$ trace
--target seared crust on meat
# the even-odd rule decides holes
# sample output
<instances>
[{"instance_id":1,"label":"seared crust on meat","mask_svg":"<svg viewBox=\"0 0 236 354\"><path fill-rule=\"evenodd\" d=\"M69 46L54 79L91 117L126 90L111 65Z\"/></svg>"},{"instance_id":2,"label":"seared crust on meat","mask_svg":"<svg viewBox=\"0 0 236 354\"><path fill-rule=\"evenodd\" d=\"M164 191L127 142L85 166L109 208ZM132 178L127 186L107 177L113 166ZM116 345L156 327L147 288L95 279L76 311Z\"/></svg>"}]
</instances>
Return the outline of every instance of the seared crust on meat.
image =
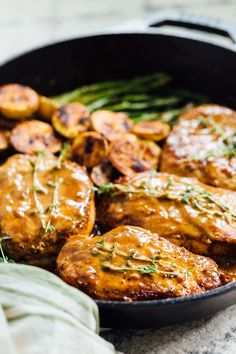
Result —
<instances>
[{"instance_id":1,"label":"seared crust on meat","mask_svg":"<svg viewBox=\"0 0 236 354\"><path fill-rule=\"evenodd\" d=\"M203 292L220 286L221 282L216 263L211 259L193 254L183 248L174 245L158 235L137 227L123 226L112 230L104 235L81 240L81 236L72 236L63 247L57 259L57 271L60 277L69 284L78 288L97 299L134 301L167 298L168 297L186 296Z\"/></svg>"},{"instance_id":2,"label":"seared crust on meat","mask_svg":"<svg viewBox=\"0 0 236 354\"><path fill-rule=\"evenodd\" d=\"M60 168L57 167L57 158L51 155L36 157L25 155L15 155L10 158L0 168L0 234L10 236L9 240L4 241L4 249L10 257L17 261L23 261L30 264L39 265L46 267L52 266L56 256L68 236L79 233L82 235L89 235L94 225L94 201L92 185L84 169L75 163L67 160L62 163Z\"/></svg>"},{"instance_id":3,"label":"seared crust on meat","mask_svg":"<svg viewBox=\"0 0 236 354\"><path fill-rule=\"evenodd\" d=\"M113 228L120 225L131 225L143 227L159 234L177 245L182 246L196 253L206 255L236 255L236 193L226 190L205 185L192 178L183 178L172 175L160 173L142 173L130 178L124 178L120 180L118 184L103 186L100 192L106 192L101 197L97 207L97 216L98 222L108 228Z\"/></svg>"},{"instance_id":4,"label":"seared crust on meat","mask_svg":"<svg viewBox=\"0 0 236 354\"><path fill-rule=\"evenodd\" d=\"M161 165L161 171L188 177L196 177L204 183L228 189L236 190L236 112L221 106L208 104L200 106L189 110L181 116L167 139L162 152Z\"/></svg>"}]
</instances>

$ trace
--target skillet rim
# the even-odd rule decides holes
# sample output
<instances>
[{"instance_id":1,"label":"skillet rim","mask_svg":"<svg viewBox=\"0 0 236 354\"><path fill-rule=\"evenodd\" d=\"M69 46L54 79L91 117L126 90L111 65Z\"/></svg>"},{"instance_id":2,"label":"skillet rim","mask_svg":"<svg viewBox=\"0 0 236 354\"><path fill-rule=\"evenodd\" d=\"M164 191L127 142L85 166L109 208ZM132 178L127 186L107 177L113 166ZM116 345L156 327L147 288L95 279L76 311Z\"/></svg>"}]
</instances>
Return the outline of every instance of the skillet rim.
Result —
<instances>
[{"instance_id":1,"label":"skillet rim","mask_svg":"<svg viewBox=\"0 0 236 354\"><path fill-rule=\"evenodd\" d=\"M206 298L210 298L225 294L235 290L236 292L236 281L226 284L214 289L205 291L205 292L192 295L188 296L168 298L164 299L151 300L129 301L102 300L93 299L99 307L105 308L107 306L114 306L122 308L125 306L134 307L143 307L141 306L149 307L156 306L169 305L173 305L181 303L187 303L205 299ZM236 299L235 302L236 305Z\"/></svg>"},{"instance_id":2,"label":"skillet rim","mask_svg":"<svg viewBox=\"0 0 236 354\"><path fill-rule=\"evenodd\" d=\"M202 34L198 34L193 32L179 33L174 33L170 30L159 28L148 27L143 29L137 29L131 28L130 30L126 29L121 30L117 29L90 32L86 34L52 42L47 42L44 44L35 46L30 49L27 49L22 52L14 54L0 62L0 69L6 66L19 59L21 59L25 56L35 53L42 50L55 47L62 44L76 42L77 40L90 38L111 36L128 35L150 35L157 36L170 37L179 39L183 39L195 41L202 43L229 50L236 53L236 44L232 43L225 43L220 41L215 38L208 38Z\"/></svg>"},{"instance_id":3,"label":"skillet rim","mask_svg":"<svg viewBox=\"0 0 236 354\"><path fill-rule=\"evenodd\" d=\"M3 69L18 59L23 59L25 56L42 51L42 50L55 47L59 45L67 43L67 44L75 42L80 39L85 39L90 38L125 35L131 36L136 35L147 35L169 37L202 43L228 50L236 54L236 45L232 43L225 43L213 38L208 38L205 36L191 32L181 33L174 33L170 31L161 29L147 27L144 29L133 29L135 28L121 30L117 29L118 30L97 31L86 34L83 35L47 43L39 45L9 57L0 62L0 69ZM120 308L128 307L132 308L137 307L157 307L165 305L171 305L188 303L209 298L215 297L229 293L235 290L236 292L236 280L228 284L224 285L217 288L200 293L188 296L168 298L155 300L125 301L103 300L97 300L90 297L93 301L95 301L99 308L115 307Z\"/></svg>"}]
</instances>

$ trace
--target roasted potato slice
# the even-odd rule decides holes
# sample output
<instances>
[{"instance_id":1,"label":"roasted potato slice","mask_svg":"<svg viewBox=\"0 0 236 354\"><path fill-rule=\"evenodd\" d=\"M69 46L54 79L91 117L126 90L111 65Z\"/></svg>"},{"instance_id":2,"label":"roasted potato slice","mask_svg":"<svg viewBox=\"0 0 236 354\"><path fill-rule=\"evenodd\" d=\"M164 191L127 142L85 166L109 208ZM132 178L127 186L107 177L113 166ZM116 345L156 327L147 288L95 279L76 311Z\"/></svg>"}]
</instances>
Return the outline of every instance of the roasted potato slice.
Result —
<instances>
[{"instance_id":1,"label":"roasted potato slice","mask_svg":"<svg viewBox=\"0 0 236 354\"><path fill-rule=\"evenodd\" d=\"M55 153L59 151L61 147L61 142L56 136L53 130L52 126L47 123L41 121L35 120L29 120L31 121L26 121L19 124L14 128L11 134L10 140L12 145L17 151L28 154L33 154L38 151L42 151L46 153Z\"/></svg>"},{"instance_id":2,"label":"roasted potato slice","mask_svg":"<svg viewBox=\"0 0 236 354\"><path fill-rule=\"evenodd\" d=\"M71 149L71 153L72 159L80 164L89 168L93 167L101 163L108 153L108 143L105 137L98 133L93 131L83 133L77 137L74 141Z\"/></svg>"},{"instance_id":3,"label":"roasted potato slice","mask_svg":"<svg viewBox=\"0 0 236 354\"><path fill-rule=\"evenodd\" d=\"M113 141L110 147L109 155L109 159L113 165L118 171L127 176L131 176L137 173L157 169L161 150L160 147L153 142L148 140L142 140L138 139L135 135L131 134L126 134L122 136L122 139L117 139Z\"/></svg>"},{"instance_id":4,"label":"roasted potato slice","mask_svg":"<svg viewBox=\"0 0 236 354\"><path fill-rule=\"evenodd\" d=\"M39 105L38 114L44 119L48 121L50 121L54 113L59 107L59 105L55 102L49 98L44 96L40 96L39 99Z\"/></svg>"},{"instance_id":5,"label":"roasted potato slice","mask_svg":"<svg viewBox=\"0 0 236 354\"><path fill-rule=\"evenodd\" d=\"M169 125L166 124L158 121L145 121L135 124L132 130L132 133L139 137L139 138L156 141L160 141L164 139L169 135L170 129Z\"/></svg>"},{"instance_id":6,"label":"roasted potato slice","mask_svg":"<svg viewBox=\"0 0 236 354\"><path fill-rule=\"evenodd\" d=\"M39 104L39 97L37 93L32 89L26 86L18 84L8 84L0 87L0 111L5 117L13 119L19 119L26 118L30 117L33 113L37 111Z\"/></svg>"},{"instance_id":7,"label":"roasted potato slice","mask_svg":"<svg viewBox=\"0 0 236 354\"><path fill-rule=\"evenodd\" d=\"M57 132L65 137L69 138L73 138L77 137L79 133L85 132L89 128L90 122L90 117L88 109L83 104L74 102L76 103L70 103L63 106L56 110L52 117L52 123Z\"/></svg>"},{"instance_id":8,"label":"roasted potato slice","mask_svg":"<svg viewBox=\"0 0 236 354\"><path fill-rule=\"evenodd\" d=\"M107 184L112 181L112 177L114 173L114 171L113 167L109 161L110 160L105 159L102 163L92 168L92 170L90 176L93 182L96 186L101 186Z\"/></svg>"},{"instance_id":9,"label":"roasted potato slice","mask_svg":"<svg viewBox=\"0 0 236 354\"><path fill-rule=\"evenodd\" d=\"M8 130L0 130L0 152L4 151L9 147L10 143L10 131Z\"/></svg>"},{"instance_id":10,"label":"roasted potato slice","mask_svg":"<svg viewBox=\"0 0 236 354\"><path fill-rule=\"evenodd\" d=\"M126 114L103 110L100 110L93 113L92 112L91 119L91 123L93 130L94 130L104 135L108 140L112 141L121 135L126 133L130 131L131 130L133 126L133 122L132 121Z\"/></svg>"}]
</instances>

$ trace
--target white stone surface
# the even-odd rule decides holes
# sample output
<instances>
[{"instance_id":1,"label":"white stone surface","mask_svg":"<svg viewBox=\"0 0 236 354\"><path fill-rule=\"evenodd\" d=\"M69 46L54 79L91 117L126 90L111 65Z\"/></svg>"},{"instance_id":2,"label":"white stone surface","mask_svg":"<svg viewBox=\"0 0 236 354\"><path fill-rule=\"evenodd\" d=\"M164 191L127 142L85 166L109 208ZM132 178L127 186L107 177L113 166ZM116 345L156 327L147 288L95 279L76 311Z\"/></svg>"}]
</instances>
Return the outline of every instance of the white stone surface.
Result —
<instances>
[{"instance_id":1,"label":"white stone surface","mask_svg":"<svg viewBox=\"0 0 236 354\"><path fill-rule=\"evenodd\" d=\"M89 31L99 30L116 25L134 18L151 14L164 8L189 10L196 13L221 18L236 23L236 0L206 0L202 1L196 0L0 0L0 62L4 61L18 53L43 44L52 42L62 39L75 37ZM117 345L117 349L124 351L125 353L148 354L236 354L236 306L233 306L210 319L160 330L112 330L104 334L108 339Z\"/></svg>"}]
</instances>

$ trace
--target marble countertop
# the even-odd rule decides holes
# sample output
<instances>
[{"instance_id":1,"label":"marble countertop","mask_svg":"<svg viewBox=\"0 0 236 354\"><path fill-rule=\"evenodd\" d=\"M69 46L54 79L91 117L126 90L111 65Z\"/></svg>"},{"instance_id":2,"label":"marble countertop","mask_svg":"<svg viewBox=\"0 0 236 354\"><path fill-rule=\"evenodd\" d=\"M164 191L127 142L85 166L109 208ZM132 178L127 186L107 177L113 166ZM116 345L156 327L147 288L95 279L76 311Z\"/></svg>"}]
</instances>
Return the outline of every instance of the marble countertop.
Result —
<instances>
[{"instance_id":1,"label":"marble countertop","mask_svg":"<svg viewBox=\"0 0 236 354\"><path fill-rule=\"evenodd\" d=\"M99 30L118 25L136 17L147 16L165 8L183 10L188 10L197 14L202 14L219 18L236 23L236 0L230 0L121 0L117 1L107 0L42 0L38 3L31 0L0 0L1 9L0 14L0 63L21 52L46 43L51 43L61 39L72 38L87 32ZM233 306L210 318L201 321L155 330L112 330L101 332L103 336L116 345L117 349L129 354L236 354L236 306Z\"/></svg>"}]
</instances>

